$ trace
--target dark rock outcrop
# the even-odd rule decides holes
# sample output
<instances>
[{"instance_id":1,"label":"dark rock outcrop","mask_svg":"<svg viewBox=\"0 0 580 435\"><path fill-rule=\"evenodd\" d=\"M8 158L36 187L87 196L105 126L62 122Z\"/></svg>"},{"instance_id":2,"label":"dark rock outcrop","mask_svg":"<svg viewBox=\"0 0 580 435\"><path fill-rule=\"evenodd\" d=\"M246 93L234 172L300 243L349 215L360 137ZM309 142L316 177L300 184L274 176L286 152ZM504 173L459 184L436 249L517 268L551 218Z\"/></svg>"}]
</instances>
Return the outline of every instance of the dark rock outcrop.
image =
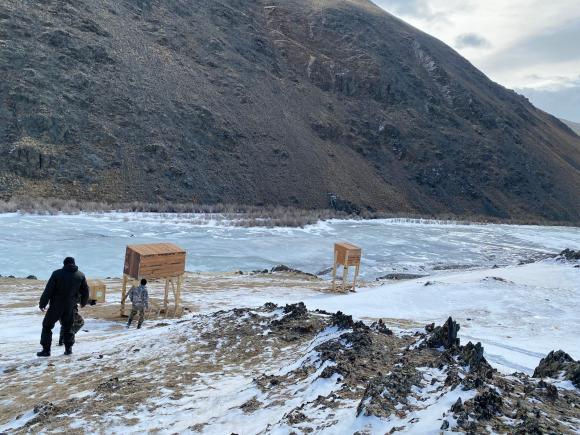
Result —
<instances>
[{"instance_id":1,"label":"dark rock outcrop","mask_svg":"<svg viewBox=\"0 0 580 435\"><path fill-rule=\"evenodd\" d=\"M337 327L341 329L368 330L369 328L364 322L360 321L354 322L351 315L346 315L340 311L339 311L331 315L332 325Z\"/></svg>"},{"instance_id":2,"label":"dark rock outcrop","mask_svg":"<svg viewBox=\"0 0 580 435\"><path fill-rule=\"evenodd\" d=\"M580 250L572 250L568 248L564 249L559 255L559 257L561 257L569 261L573 261L580 260Z\"/></svg>"},{"instance_id":3,"label":"dark rock outcrop","mask_svg":"<svg viewBox=\"0 0 580 435\"><path fill-rule=\"evenodd\" d=\"M421 278L428 276L429 275L424 275L405 273L392 273L376 278L377 281L384 280L405 280Z\"/></svg>"},{"instance_id":4,"label":"dark rock outcrop","mask_svg":"<svg viewBox=\"0 0 580 435\"><path fill-rule=\"evenodd\" d=\"M557 378L562 375L573 383L576 387L580 388L580 361L576 361L568 354L561 350L556 351L552 351L544 358L540 362L534 371L533 377L538 378Z\"/></svg>"},{"instance_id":5,"label":"dark rock outcrop","mask_svg":"<svg viewBox=\"0 0 580 435\"><path fill-rule=\"evenodd\" d=\"M459 346L460 340L457 335L460 328L459 324L449 317L443 326L438 326L433 328L426 341L428 347L438 348L441 347L448 349Z\"/></svg>"}]
</instances>

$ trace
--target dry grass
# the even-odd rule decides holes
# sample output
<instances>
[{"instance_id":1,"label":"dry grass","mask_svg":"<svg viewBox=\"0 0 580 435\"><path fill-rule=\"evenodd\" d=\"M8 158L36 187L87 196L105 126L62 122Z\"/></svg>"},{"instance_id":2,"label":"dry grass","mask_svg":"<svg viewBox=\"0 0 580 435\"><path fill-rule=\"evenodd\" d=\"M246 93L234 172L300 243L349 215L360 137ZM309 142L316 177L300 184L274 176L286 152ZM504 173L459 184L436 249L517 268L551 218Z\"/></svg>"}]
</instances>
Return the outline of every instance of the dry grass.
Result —
<instances>
[{"instance_id":1,"label":"dry grass","mask_svg":"<svg viewBox=\"0 0 580 435\"><path fill-rule=\"evenodd\" d=\"M536 218L524 219L502 219L491 216L473 215L460 216L449 214L422 215L405 212L381 212L362 210L360 214L356 215L330 209L303 209L280 206L258 206L235 204L205 204L164 202L160 203L133 202L123 203L85 202L72 199L16 197L4 202L0 201L0 213L12 213L16 212L45 215L66 214L120 212L145 212L175 214L192 213L206 215L208 220L228 221L230 225L249 227L301 227L330 219L393 219L405 222L472 225L493 223L498 224L547 225L575 226L575 222L553 222Z\"/></svg>"}]
</instances>

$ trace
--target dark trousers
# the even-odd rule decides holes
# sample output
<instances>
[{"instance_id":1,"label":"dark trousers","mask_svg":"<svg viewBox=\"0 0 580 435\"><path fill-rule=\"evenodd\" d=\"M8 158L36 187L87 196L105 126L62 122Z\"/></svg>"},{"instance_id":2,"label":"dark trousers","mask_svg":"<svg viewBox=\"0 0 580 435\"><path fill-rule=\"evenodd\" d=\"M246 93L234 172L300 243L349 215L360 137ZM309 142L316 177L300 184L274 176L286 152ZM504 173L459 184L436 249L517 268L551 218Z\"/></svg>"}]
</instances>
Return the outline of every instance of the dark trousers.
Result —
<instances>
[{"instance_id":1,"label":"dark trousers","mask_svg":"<svg viewBox=\"0 0 580 435\"><path fill-rule=\"evenodd\" d=\"M52 330L57 322L60 321L63 332L63 339L65 346L69 347L74 344L74 334L72 333L73 317L74 319L73 311L73 307L62 310L57 310L49 307L45 315L42 326L42 330L40 343L43 348L50 349L52 341Z\"/></svg>"},{"instance_id":2,"label":"dark trousers","mask_svg":"<svg viewBox=\"0 0 580 435\"><path fill-rule=\"evenodd\" d=\"M138 327L141 327L142 323L143 323L145 315L144 312L145 308L143 307L138 307L132 306L132 308L129 317L128 324L129 326L132 322L134 317L138 314L139 316L138 323Z\"/></svg>"}]
</instances>

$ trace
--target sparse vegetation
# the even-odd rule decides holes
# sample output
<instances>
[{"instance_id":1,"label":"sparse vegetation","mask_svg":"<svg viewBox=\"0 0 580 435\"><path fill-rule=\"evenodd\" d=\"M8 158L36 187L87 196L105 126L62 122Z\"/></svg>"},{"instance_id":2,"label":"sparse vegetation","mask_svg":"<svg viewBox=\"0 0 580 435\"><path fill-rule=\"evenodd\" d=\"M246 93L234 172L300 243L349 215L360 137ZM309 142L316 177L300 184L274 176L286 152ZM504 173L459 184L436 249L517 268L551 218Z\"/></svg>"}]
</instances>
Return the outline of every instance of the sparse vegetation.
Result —
<instances>
[{"instance_id":1,"label":"sparse vegetation","mask_svg":"<svg viewBox=\"0 0 580 435\"><path fill-rule=\"evenodd\" d=\"M22 213L46 215L114 212L127 213L158 213L170 215L183 214L193 214L198 215L184 220L193 224L205 223L211 221L223 222L233 226L254 227L300 227L331 219L355 219L360 220L383 219L392 219L412 223L430 223L471 225L496 223L530 225L555 225L570 226L574 223L564 222L541 221L536 218L512 220L476 215L459 217L451 214L440 214L428 216L417 214L390 212L375 212L363 210L357 215L331 209L304 209L280 206L260 206L236 204L205 204L164 202L160 203L150 203L137 201L126 203L84 202L71 199L45 198L31 198L21 197L0 203L0 213ZM172 219L173 215L166 218Z\"/></svg>"}]
</instances>

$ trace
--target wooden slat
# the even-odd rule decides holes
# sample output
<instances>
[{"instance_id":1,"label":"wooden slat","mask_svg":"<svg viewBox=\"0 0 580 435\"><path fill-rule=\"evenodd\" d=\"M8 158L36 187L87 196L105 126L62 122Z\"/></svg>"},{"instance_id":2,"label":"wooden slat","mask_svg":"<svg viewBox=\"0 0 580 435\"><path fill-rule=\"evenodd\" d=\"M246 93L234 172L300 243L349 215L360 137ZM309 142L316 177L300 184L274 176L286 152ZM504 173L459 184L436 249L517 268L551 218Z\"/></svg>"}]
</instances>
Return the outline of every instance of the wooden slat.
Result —
<instances>
[{"instance_id":1,"label":"wooden slat","mask_svg":"<svg viewBox=\"0 0 580 435\"><path fill-rule=\"evenodd\" d=\"M127 246L125 260L124 273L134 278L138 278L143 277L148 278L156 278L168 276L177 276L181 274L185 271L185 267L186 251L175 244L169 243L160 243L156 244L132 245Z\"/></svg>"},{"instance_id":2,"label":"wooden slat","mask_svg":"<svg viewBox=\"0 0 580 435\"><path fill-rule=\"evenodd\" d=\"M335 250L335 258L337 264L348 265L359 265L362 254L362 249L352 244L344 242L340 243L336 243L334 248Z\"/></svg>"}]
</instances>

